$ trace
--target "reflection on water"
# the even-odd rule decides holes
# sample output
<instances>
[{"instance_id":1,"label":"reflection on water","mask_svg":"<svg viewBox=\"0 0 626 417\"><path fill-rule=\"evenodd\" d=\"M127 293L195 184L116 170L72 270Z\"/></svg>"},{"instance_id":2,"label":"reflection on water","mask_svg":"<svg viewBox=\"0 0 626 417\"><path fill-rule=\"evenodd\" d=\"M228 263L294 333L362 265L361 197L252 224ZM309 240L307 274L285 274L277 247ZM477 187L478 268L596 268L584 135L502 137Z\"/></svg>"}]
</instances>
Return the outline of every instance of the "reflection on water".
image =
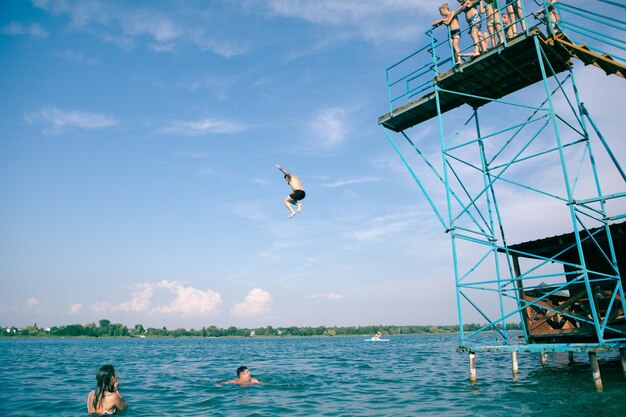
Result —
<instances>
[{"instance_id":1,"label":"reflection on water","mask_svg":"<svg viewBox=\"0 0 626 417\"><path fill-rule=\"evenodd\" d=\"M475 416L530 415L571 416L574 409L577 416L622 416L626 402L626 384L617 357L600 357L605 393L595 393L586 356L577 356L575 364L569 364L567 355L552 354L544 367L540 365L538 355L519 353L519 376L512 376L510 354L477 354L477 382L470 385L468 357L455 351L456 337L422 335L394 337L388 343L367 343L360 337L335 337L224 339L0 339L0 385L0 415L5 416L33 416L37 415L86 416L86 395L95 386L95 372L101 364L111 363L116 366L121 380L120 389L129 404L128 416L202 416L213 415L236 416L403 416L428 414L435 416ZM242 364L249 366L253 375L265 383L259 386L219 385L221 381L235 377L235 369Z\"/></svg>"}]
</instances>

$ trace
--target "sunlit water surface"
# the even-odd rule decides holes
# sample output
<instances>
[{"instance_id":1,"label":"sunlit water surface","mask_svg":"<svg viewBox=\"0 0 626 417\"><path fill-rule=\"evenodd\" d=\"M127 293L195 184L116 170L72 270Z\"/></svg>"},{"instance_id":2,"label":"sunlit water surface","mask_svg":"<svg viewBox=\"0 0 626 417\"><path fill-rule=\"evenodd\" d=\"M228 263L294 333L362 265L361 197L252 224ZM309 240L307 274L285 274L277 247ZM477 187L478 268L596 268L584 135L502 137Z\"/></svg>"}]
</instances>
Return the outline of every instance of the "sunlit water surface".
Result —
<instances>
[{"instance_id":1,"label":"sunlit water surface","mask_svg":"<svg viewBox=\"0 0 626 417\"><path fill-rule=\"evenodd\" d=\"M547 366L540 365L537 355L519 354L520 372L516 379L512 374L509 354L482 353L477 355L478 382L472 385L468 380L468 356L455 351L459 336L450 335L440 336L391 336L389 342L369 342L360 337L254 338L250 339L200 338L131 339L127 338L78 339L34 338L0 339L0 416L86 416L86 394L95 387L95 372L101 364L114 363L121 380L120 390L130 406L125 416L416 416L626 416L626 385L618 357L614 355L600 357L604 389L603 393L595 393L586 356L576 355L577 363L569 365L566 356L553 354ZM264 383L258 386L219 385L221 381L235 377L235 369L244 364Z\"/></svg>"}]
</instances>

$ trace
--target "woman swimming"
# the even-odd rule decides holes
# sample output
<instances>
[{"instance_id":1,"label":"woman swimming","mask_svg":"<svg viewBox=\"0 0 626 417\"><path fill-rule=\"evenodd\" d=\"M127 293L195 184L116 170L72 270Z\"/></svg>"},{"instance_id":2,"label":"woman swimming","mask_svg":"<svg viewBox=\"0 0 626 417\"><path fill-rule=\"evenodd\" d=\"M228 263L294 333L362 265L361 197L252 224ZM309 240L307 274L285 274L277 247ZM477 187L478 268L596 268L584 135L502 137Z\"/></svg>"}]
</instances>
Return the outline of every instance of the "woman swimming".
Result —
<instances>
[{"instance_id":1,"label":"woman swimming","mask_svg":"<svg viewBox=\"0 0 626 417\"><path fill-rule=\"evenodd\" d=\"M119 380L112 365L104 365L97 371L96 378L97 385L95 390L91 391L88 396L87 405L89 414L98 415L109 415L114 414L117 410L122 411L126 409L126 402L118 390Z\"/></svg>"}]
</instances>

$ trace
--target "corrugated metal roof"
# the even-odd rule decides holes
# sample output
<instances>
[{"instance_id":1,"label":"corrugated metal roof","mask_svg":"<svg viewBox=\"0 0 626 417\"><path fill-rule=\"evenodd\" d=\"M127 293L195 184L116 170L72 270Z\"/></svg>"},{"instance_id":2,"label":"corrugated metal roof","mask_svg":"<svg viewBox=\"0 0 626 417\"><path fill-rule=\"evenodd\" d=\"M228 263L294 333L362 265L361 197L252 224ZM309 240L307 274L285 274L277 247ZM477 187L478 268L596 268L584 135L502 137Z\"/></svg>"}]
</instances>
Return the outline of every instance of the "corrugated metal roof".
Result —
<instances>
[{"instance_id":1,"label":"corrugated metal roof","mask_svg":"<svg viewBox=\"0 0 626 417\"><path fill-rule=\"evenodd\" d=\"M548 237L516 244L508 245L510 249L551 258L567 247L575 244L574 232ZM610 226L610 231L613 243L616 247L616 251L618 258L622 257L622 262L624 262L624 252L618 251L617 248L623 248L626 243L626 222L617 223ZM590 234L594 234L594 239L600 244L607 244L607 236L605 232L601 231L603 227L589 229L589 233L585 230L578 232L582 240ZM583 243L583 247L591 245L595 245L592 240L586 239ZM568 255L567 251L564 255Z\"/></svg>"}]
</instances>

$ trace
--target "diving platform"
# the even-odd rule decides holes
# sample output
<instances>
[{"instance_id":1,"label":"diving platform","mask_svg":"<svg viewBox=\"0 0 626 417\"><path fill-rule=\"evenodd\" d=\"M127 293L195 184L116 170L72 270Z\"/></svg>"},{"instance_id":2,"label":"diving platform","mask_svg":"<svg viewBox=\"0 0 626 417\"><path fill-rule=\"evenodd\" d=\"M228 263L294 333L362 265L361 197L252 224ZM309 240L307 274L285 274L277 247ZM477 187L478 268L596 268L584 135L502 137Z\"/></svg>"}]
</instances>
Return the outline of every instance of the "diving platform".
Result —
<instances>
[{"instance_id":1,"label":"diving platform","mask_svg":"<svg viewBox=\"0 0 626 417\"><path fill-rule=\"evenodd\" d=\"M433 81L433 88L439 92L439 110L436 96L437 92L433 91L380 117L377 122L386 128L396 132L405 130L436 116L466 104L476 108L543 80L542 71L534 41L537 37L554 75L563 72L572 66L571 54L562 44L543 34L537 27L508 42L506 47L498 47L474 57L467 62L435 77Z\"/></svg>"},{"instance_id":2,"label":"diving platform","mask_svg":"<svg viewBox=\"0 0 626 417\"><path fill-rule=\"evenodd\" d=\"M580 92L595 86L577 87L574 60L603 71L607 75L626 79L626 24L623 5L612 0L589 0L586 9L570 0L542 1L521 0L522 21L511 18L498 29L497 15L507 13L508 3L497 1L494 15L480 16L491 35L477 41L459 18L463 35L459 43L453 40L450 27L436 20L426 32L427 42L386 69L387 112L376 121L416 183L446 234L450 235L459 325L459 352L469 353L471 382L476 380L476 354L484 352L510 352L514 376L518 371L517 353L539 354L544 365L548 354L588 353L595 389L602 392L598 353L618 354L626 378L626 212L626 172L609 146L610 140L622 140L617 127L605 138L581 99ZM625 83L609 90L620 104ZM519 320L522 334L510 334L510 324ZM485 323L466 330L463 324L477 318ZM415 133L410 129L429 121L424 131Z\"/></svg>"}]
</instances>

